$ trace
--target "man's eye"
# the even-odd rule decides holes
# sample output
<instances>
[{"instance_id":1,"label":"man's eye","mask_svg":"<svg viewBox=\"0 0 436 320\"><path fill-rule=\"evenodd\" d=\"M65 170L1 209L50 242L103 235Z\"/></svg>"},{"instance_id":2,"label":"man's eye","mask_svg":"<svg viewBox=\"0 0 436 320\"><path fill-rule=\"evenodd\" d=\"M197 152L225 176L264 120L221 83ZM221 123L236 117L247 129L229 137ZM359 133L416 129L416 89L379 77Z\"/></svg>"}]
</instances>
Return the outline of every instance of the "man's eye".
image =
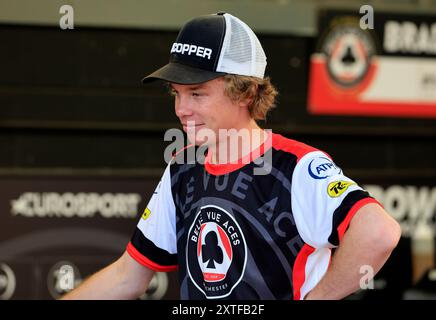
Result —
<instances>
[{"instance_id":1,"label":"man's eye","mask_svg":"<svg viewBox=\"0 0 436 320\"><path fill-rule=\"evenodd\" d=\"M192 92L192 96L197 97L201 95L200 93L196 92Z\"/></svg>"}]
</instances>

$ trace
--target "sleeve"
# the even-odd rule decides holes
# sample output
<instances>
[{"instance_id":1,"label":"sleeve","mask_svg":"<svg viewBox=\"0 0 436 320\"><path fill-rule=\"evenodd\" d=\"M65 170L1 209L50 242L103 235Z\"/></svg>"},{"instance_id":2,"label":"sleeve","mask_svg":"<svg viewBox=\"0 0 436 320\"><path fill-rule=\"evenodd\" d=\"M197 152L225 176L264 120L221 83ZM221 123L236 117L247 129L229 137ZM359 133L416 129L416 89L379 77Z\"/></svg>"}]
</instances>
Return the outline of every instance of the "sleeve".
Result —
<instances>
[{"instance_id":1,"label":"sleeve","mask_svg":"<svg viewBox=\"0 0 436 320\"><path fill-rule=\"evenodd\" d=\"M344 175L341 169L337 167L330 157L321 151L313 151L302 157L295 167L292 179L292 209L296 226L304 242L315 248L330 248L337 247L353 216L361 207L371 202L379 203L352 180Z\"/></svg>"},{"instance_id":2,"label":"sleeve","mask_svg":"<svg viewBox=\"0 0 436 320\"><path fill-rule=\"evenodd\" d=\"M127 246L127 252L137 261L141 264L155 271L162 272L172 271L177 269L177 254L175 216L175 207L171 190L170 163L166 169L147 206L137 225L130 242Z\"/></svg>"}]
</instances>

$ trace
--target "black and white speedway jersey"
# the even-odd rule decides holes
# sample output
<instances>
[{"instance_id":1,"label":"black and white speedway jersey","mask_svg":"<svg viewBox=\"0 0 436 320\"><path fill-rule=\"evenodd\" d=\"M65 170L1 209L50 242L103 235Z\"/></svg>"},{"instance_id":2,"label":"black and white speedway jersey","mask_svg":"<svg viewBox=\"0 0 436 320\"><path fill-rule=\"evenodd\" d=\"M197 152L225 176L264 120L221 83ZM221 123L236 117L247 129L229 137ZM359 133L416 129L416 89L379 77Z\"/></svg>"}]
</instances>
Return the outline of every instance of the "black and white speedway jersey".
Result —
<instances>
[{"instance_id":1,"label":"black and white speedway jersey","mask_svg":"<svg viewBox=\"0 0 436 320\"><path fill-rule=\"evenodd\" d=\"M328 269L331 256L331 249L338 246L354 214L365 204L377 201L342 172L327 154L305 144L271 133L268 136L268 149L261 146L259 154L265 156L268 151L271 161L269 174L257 175L252 172L261 165L262 161L243 162L236 164L218 165L209 163L179 164L175 160L168 165L136 228L127 249L128 253L141 264L158 272L179 270L181 299L302 299L319 281Z\"/></svg>"}]
</instances>

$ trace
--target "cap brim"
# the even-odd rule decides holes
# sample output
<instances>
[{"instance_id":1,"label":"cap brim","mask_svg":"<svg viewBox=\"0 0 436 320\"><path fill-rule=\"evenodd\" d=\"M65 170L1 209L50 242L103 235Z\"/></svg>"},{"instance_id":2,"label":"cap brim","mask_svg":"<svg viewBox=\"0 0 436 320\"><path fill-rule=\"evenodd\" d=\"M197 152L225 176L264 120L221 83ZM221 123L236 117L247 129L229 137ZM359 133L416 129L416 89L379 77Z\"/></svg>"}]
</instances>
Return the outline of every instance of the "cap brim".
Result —
<instances>
[{"instance_id":1,"label":"cap brim","mask_svg":"<svg viewBox=\"0 0 436 320\"><path fill-rule=\"evenodd\" d=\"M205 82L225 75L227 73L217 72L213 72L200 69L177 63L171 62L149 75L142 79L142 83L145 84L157 80L162 80L167 81L172 83L183 84L196 84Z\"/></svg>"}]
</instances>

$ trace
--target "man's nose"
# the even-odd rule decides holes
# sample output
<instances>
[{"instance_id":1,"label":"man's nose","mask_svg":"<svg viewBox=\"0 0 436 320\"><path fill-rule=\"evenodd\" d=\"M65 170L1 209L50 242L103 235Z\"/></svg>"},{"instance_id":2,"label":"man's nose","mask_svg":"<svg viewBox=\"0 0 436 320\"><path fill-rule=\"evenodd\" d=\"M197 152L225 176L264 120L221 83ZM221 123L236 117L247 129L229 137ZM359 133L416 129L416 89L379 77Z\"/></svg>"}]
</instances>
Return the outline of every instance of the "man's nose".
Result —
<instances>
[{"instance_id":1,"label":"man's nose","mask_svg":"<svg viewBox=\"0 0 436 320\"><path fill-rule=\"evenodd\" d=\"M176 116L181 117L188 116L192 115L192 110L190 106L189 101L186 101L188 100L181 97L176 98L175 107Z\"/></svg>"}]
</instances>

